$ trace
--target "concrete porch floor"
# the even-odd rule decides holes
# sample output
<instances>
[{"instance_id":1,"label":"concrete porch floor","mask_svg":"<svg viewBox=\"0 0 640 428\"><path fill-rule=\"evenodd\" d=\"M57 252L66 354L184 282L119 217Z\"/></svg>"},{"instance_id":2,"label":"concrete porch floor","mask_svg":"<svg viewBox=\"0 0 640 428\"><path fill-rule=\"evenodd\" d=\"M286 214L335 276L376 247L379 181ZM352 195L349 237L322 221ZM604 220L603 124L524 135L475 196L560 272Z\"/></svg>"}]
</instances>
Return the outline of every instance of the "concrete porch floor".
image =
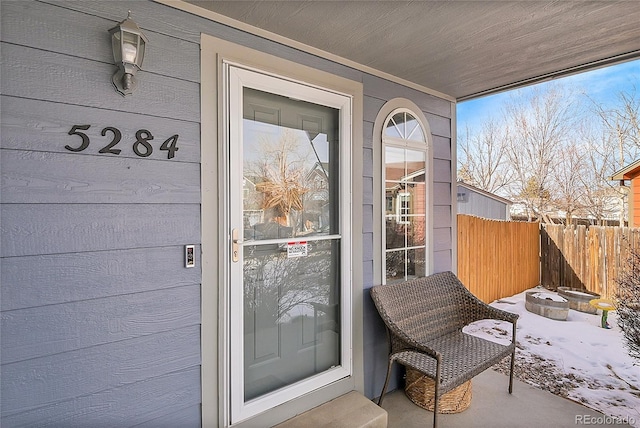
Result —
<instances>
[{"instance_id":1,"label":"concrete porch floor","mask_svg":"<svg viewBox=\"0 0 640 428\"><path fill-rule=\"evenodd\" d=\"M630 427L630 425L617 423L615 419L605 423L594 418L604 418L603 415L580 404L533 387L514 378L513 394L508 394L508 379L505 375L489 369L472 379L472 398L470 406L463 412L456 414L439 414L438 424L440 428L474 427L485 428L529 428L548 427L559 428L586 425L601 427ZM388 428L432 427L433 413L420 408L408 399L402 390L395 390L385 396L382 407L388 412Z\"/></svg>"}]
</instances>

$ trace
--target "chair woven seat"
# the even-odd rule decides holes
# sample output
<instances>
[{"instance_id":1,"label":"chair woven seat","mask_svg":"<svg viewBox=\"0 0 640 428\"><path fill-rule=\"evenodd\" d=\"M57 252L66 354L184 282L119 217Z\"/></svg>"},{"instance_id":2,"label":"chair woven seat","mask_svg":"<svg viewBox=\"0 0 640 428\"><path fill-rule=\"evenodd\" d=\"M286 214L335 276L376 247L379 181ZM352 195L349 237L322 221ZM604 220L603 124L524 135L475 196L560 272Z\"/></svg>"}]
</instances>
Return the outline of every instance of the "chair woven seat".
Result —
<instances>
[{"instance_id":1,"label":"chair woven seat","mask_svg":"<svg viewBox=\"0 0 640 428\"><path fill-rule=\"evenodd\" d=\"M460 332L455 332L450 335L443 336L425 344L430 348L438 350L442 355L442 363L440 387L440 392L445 393L467 381L489 368L511 354L513 350L512 345L503 345ZM423 353L412 351L404 351L395 355L395 360L403 365L411 367L435 379L437 366L435 359Z\"/></svg>"},{"instance_id":2,"label":"chair woven seat","mask_svg":"<svg viewBox=\"0 0 640 428\"><path fill-rule=\"evenodd\" d=\"M489 306L470 293L452 272L445 272L396 284L376 286L371 289L371 296L386 326L390 347L387 375L378 404L381 405L388 384L392 366L394 362L413 368L434 380L434 428L437 426L438 398L443 394L459 386L506 357L511 355L511 367L509 381L509 394L512 390L515 353L517 315ZM464 326L481 319L495 319L513 323L511 343L504 345L461 332Z\"/></svg>"}]
</instances>

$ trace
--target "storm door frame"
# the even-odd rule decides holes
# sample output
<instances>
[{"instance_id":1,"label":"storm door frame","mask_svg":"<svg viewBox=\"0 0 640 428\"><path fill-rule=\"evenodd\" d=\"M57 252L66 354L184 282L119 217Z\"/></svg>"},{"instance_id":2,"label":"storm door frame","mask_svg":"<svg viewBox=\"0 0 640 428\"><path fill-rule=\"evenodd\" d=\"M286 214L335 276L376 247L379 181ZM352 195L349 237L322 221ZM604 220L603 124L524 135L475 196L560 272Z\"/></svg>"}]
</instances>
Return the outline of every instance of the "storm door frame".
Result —
<instances>
[{"instance_id":1,"label":"storm door frame","mask_svg":"<svg viewBox=\"0 0 640 428\"><path fill-rule=\"evenodd\" d=\"M202 270L202 314L201 337L202 359L202 423L204 427L231 426L229 392L231 383L227 348L229 329L227 312L229 273L229 252L225 247L230 242L227 186L225 164L228 154L224 143L229 136L224 113L229 101L224 89L224 62L230 63L304 84L350 96L352 101L351 112L350 219L351 259L350 282L344 285L351 293L350 323L353 329L350 340L351 362L351 375L243 421L232 426L271 426L353 390L364 392L363 355L363 240L360 234L363 214L362 170L363 152L363 90L362 83L306 66L204 34L201 37L201 136L202 248L201 262Z\"/></svg>"}]
</instances>

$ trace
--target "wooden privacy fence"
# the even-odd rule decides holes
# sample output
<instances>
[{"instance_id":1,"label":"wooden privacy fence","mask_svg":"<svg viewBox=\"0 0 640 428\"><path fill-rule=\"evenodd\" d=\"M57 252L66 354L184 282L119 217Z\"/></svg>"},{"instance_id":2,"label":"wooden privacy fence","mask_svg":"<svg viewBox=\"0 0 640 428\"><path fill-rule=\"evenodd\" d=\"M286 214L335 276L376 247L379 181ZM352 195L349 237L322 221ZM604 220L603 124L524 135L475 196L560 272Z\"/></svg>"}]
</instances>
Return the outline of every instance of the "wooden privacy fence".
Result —
<instances>
[{"instance_id":1,"label":"wooden privacy fence","mask_svg":"<svg viewBox=\"0 0 640 428\"><path fill-rule=\"evenodd\" d=\"M640 249L640 228L630 229L630 228L590 226L587 230L585 226L569 226L544 224L541 228L540 250L541 254L541 282L543 286L552 289L562 286L586 289L599 294L603 297L613 297L617 288L617 279L629 258L631 248Z\"/></svg>"},{"instance_id":2,"label":"wooden privacy fence","mask_svg":"<svg viewBox=\"0 0 640 428\"><path fill-rule=\"evenodd\" d=\"M497 299L513 295L538 285L540 276L539 241L540 235L538 223L500 221L459 214L457 218L458 236L458 277L469 289L472 293L485 302L489 303Z\"/></svg>"}]
</instances>

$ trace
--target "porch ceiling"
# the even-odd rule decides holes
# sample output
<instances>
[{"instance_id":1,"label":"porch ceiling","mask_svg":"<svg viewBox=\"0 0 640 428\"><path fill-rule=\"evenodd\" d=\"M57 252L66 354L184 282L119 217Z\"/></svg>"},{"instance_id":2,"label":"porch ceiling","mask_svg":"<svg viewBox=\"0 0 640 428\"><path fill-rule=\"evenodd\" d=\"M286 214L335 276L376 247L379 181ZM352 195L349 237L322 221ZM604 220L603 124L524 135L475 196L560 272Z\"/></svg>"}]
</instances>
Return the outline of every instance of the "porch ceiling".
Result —
<instances>
[{"instance_id":1,"label":"porch ceiling","mask_svg":"<svg viewBox=\"0 0 640 428\"><path fill-rule=\"evenodd\" d=\"M357 63L451 96L459 101L559 76L640 57L640 5L637 0L513 1L323 1L312 0L292 1L215 1L185 0L191 3L225 16Z\"/></svg>"}]
</instances>

